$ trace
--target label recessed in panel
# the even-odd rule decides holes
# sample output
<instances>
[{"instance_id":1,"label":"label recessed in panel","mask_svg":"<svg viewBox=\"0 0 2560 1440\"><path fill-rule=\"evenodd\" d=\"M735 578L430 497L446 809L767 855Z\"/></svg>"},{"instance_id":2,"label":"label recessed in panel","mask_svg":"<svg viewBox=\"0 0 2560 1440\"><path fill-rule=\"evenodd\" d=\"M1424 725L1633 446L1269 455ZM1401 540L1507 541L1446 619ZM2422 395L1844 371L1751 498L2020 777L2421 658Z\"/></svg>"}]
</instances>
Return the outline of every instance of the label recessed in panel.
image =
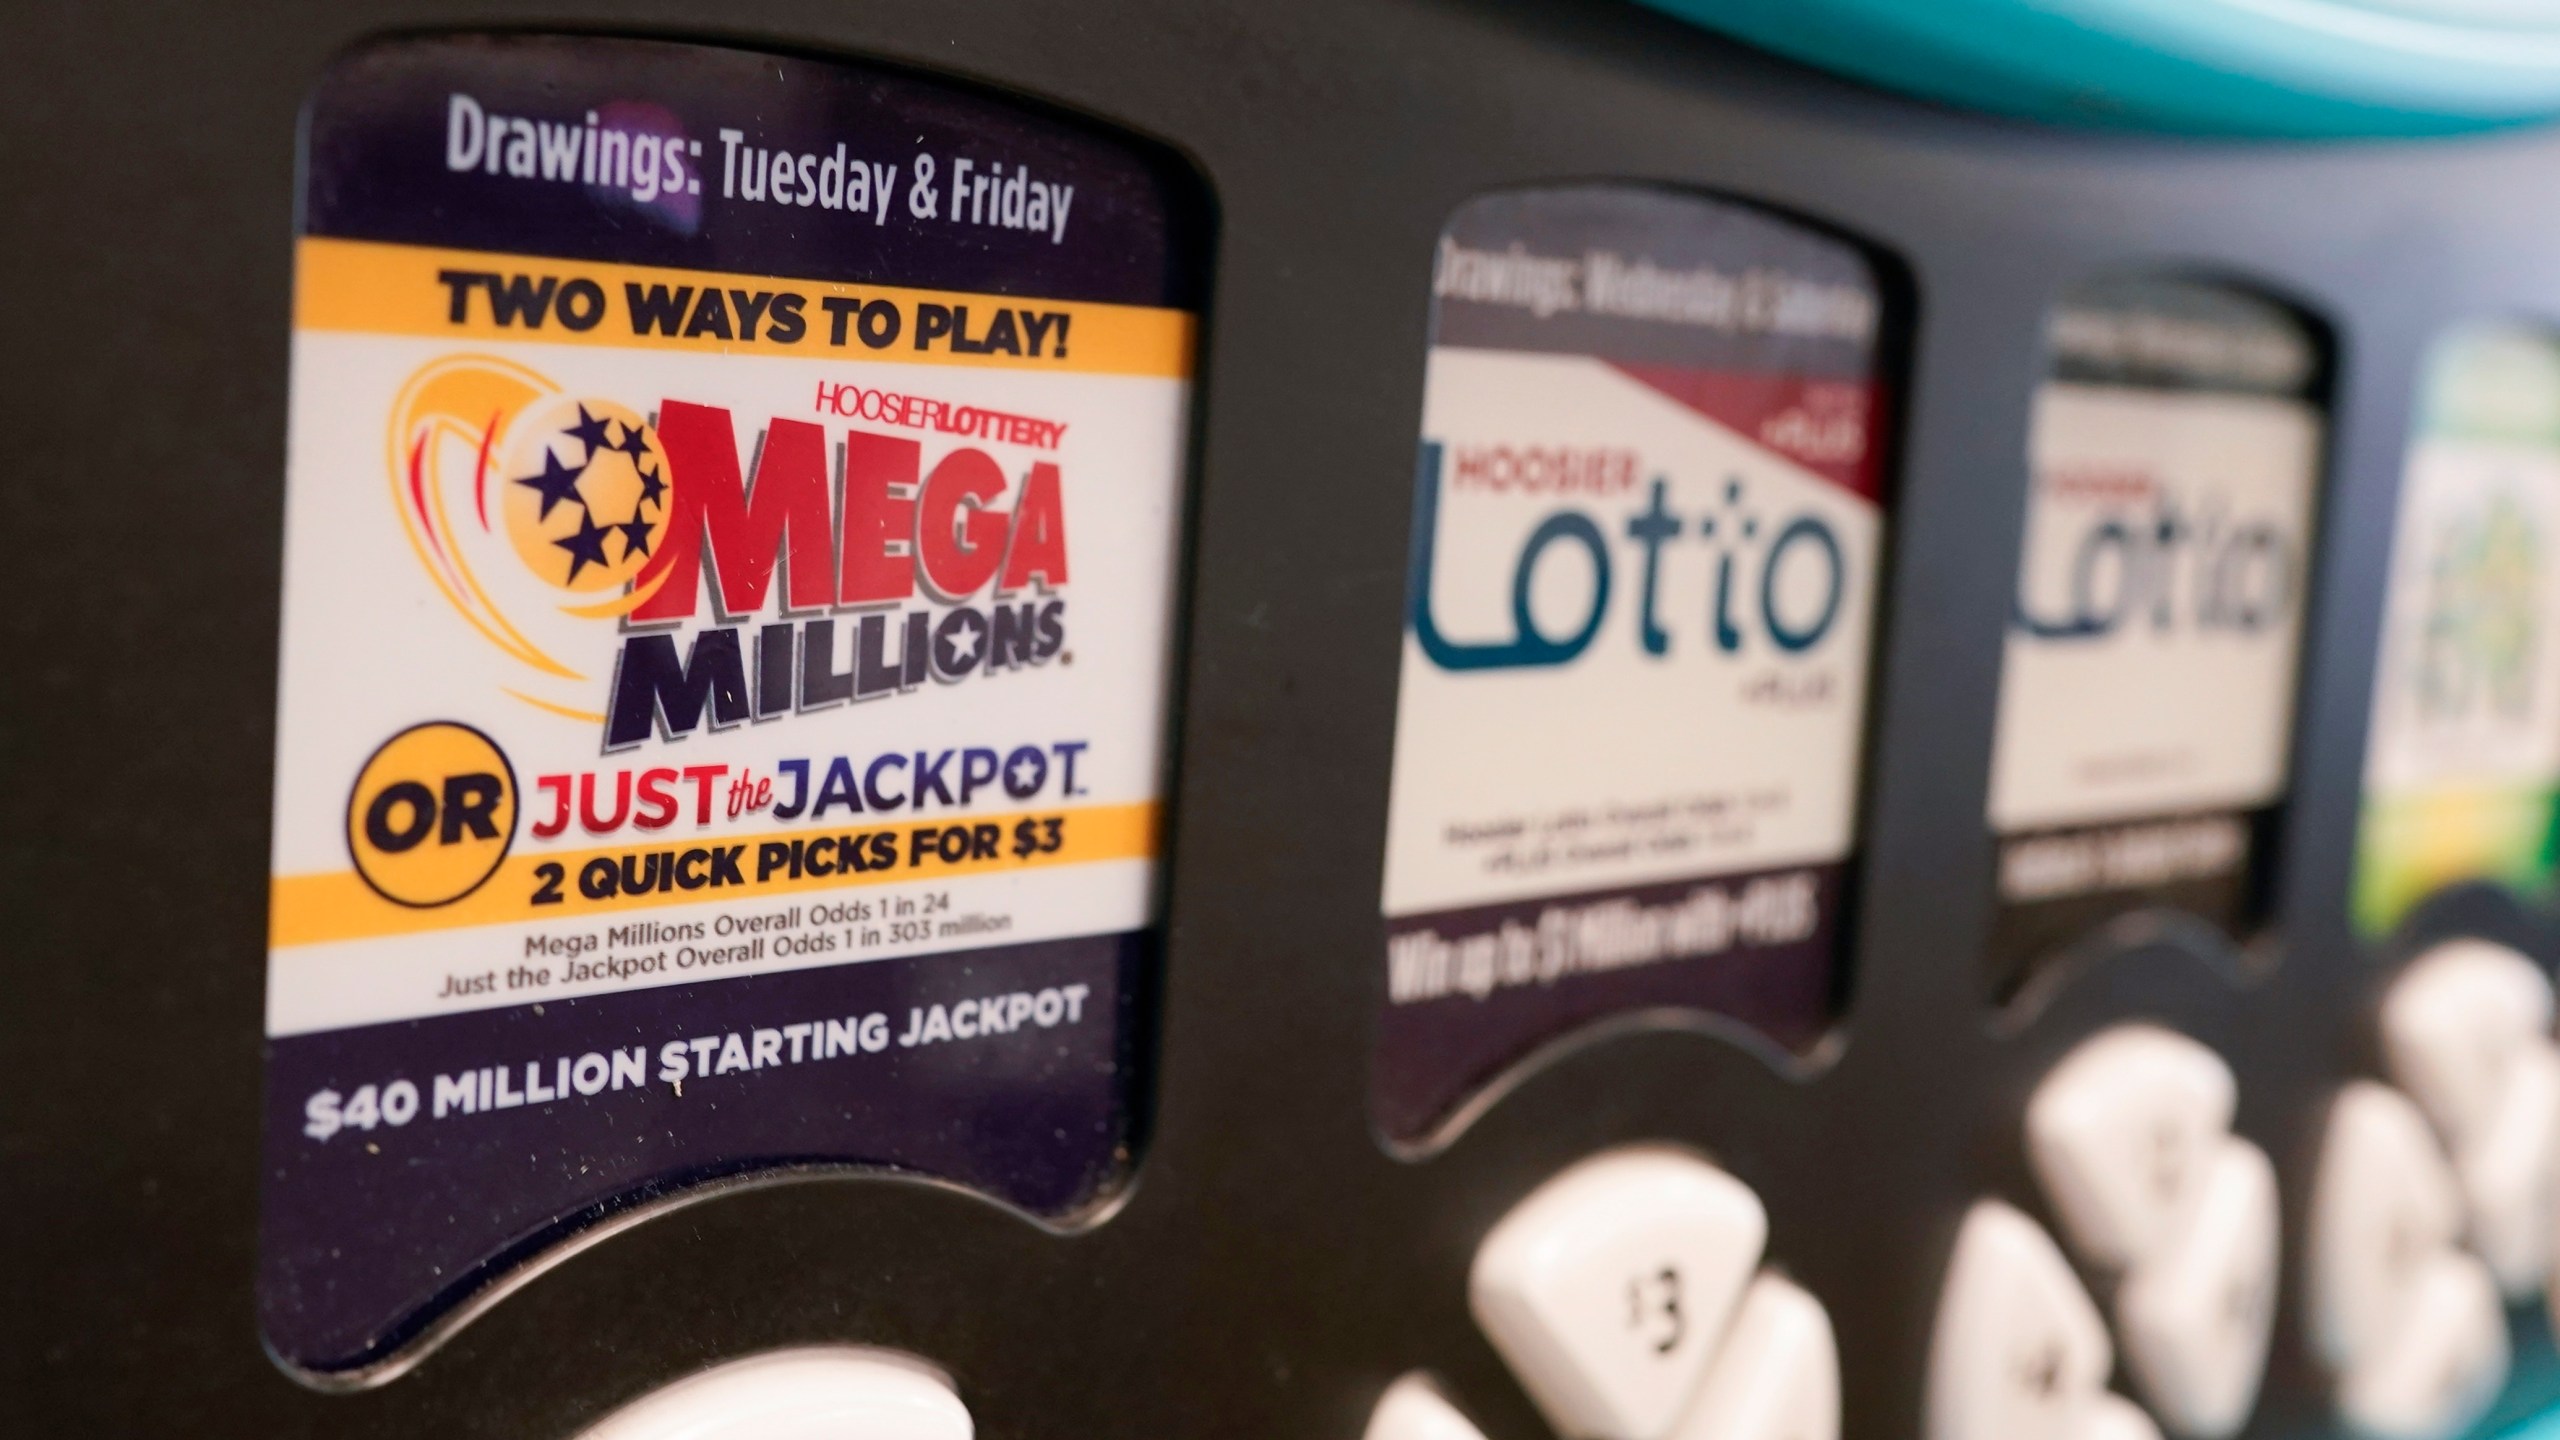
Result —
<instances>
[{"instance_id":1,"label":"label recessed in panel","mask_svg":"<svg viewBox=\"0 0 2560 1440\"><path fill-rule=\"evenodd\" d=\"M2024 547L2005 655L1988 817L1999 838L1998 908L1989 967L1999 989L2014 989L2038 961L2112 917L2143 906L2175 905L2240 934L2255 925L2277 816L2288 785L2293 710L2323 429L2317 396L2325 360L2305 325L2280 307L2219 287L2160 280L2113 280L2080 286L2057 306L2048 328L2054 368L2035 398Z\"/></svg>"},{"instance_id":2,"label":"label recessed in panel","mask_svg":"<svg viewBox=\"0 0 2560 1440\"><path fill-rule=\"evenodd\" d=\"M1722 1014L1795 1048L1811 1044L1831 1019L1847 865L1855 849L1858 783L1884 516L1879 457L1878 284L1866 257L1848 244L1733 203L1632 186L1585 186L1500 194L1469 203L1447 228L1438 251L1384 884L1387 998L1374 1074L1375 1114L1393 1138L1428 1136L1484 1084L1545 1041L1608 1017L1653 1010Z\"/></svg>"},{"instance_id":3,"label":"label recessed in panel","mask_svg":"<svg viewBox=\"0 0 2560 1440\"><path fill-rule=\"evenodd\" d=\"M1196 271L1197 205L1177 170L1094 128L908 73L699 47L597 38L450 38L390 42L341 62L310 105L297 279L270 950L262 1323L273 1352L304 1372L376 1374L521 1266L599 1224L706 1183L816 1165L936 1176L1058 1221L1092 1210L1122 1182L1136 1141L1140 1003L1149 972Z\"/></svg>"},{"instance_id":4,"label":"label recessed in panel","mask_svg":"<svg viewBox=\"0 0 2560 1440\"><path fill-rule=\"evenodd\" d=\"M2371 935L2388 931L2418 902L2446 886L2485 879L2533 896L2548 893L2560 845L2560 583L2552 569L2560 547L2560 345L2545 333L2511 326L2480 326L2440 341L2428 365L2402 484L2372 712L2353 904L2357 925Z\"/></svg>"}]
</instances>

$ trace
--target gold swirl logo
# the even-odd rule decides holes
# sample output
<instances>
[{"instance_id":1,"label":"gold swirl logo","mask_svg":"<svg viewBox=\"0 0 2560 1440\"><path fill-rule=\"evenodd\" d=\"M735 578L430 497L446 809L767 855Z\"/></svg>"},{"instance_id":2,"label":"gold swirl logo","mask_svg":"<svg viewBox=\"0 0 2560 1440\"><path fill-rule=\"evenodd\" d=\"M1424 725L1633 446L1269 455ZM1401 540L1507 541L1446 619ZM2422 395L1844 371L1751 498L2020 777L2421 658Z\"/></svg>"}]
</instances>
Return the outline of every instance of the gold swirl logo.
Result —
<instances>
[{"instance_id":1,"label":"gold swirl logo","mask_svg":"<svg viewBox=\"0 0 2560 1440\"><path fill-rule=\"evenodd\" d=\"M479 636L529 672L505 693L551 712L597 721L587 675L568 660L586 623L626 615L648 598L667 572L647 573L669 529L676 480L653 426L639 413L613 400L571 395L538 371L494 356L464 355L435 360L408 379L390 410L387 465L394 504L416 558L443 597Z\"/></svg>"}]
</instances>

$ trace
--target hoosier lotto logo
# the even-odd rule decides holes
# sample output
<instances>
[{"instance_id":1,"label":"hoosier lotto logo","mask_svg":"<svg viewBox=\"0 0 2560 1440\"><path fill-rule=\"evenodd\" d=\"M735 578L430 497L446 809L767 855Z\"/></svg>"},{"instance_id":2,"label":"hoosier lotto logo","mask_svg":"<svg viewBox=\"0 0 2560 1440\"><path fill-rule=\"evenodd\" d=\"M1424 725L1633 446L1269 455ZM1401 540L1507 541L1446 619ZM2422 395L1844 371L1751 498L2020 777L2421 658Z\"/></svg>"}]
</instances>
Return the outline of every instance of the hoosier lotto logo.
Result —
<instances>
[{"instance_id":1,"label":"hoosier lotto logo","mask_svg":"<svg viewBox=\"0 0 2560 1440\"><path fill-rule=\"evenodd\" d=\"M606 752L1047 663L1064 652L1068 556L1061 466L1043 457L1011 469L969 438L997 436L1034 451L1053 450L1066 427L1026 417L819 382L809 418L754 416L668 397L649 415L615 398L568 393L543 374L492 356L457 356L430 364L411 378L391 409L389 448L394 506L419 564L460 619L511 662L498 688L526 706L598 725Z\"/></svg>"}]
</instances>

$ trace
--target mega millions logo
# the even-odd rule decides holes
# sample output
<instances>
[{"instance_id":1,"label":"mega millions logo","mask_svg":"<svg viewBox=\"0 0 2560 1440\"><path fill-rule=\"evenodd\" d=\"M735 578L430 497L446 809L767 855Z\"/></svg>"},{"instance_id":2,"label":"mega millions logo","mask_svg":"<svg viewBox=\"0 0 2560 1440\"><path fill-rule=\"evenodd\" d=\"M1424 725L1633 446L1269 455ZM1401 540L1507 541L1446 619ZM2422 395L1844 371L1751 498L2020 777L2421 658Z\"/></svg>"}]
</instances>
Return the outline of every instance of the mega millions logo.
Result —
<instances>
[{"instance_id":1,"label":"mega millions logo","mask_svg":"<svg viewBox=\"0 0 2560 1440\"><path fill-rule=\"evenodd\" d=\"M1037 460L1016 481L987 450L961 443L929 456L922 439L778 416L762 421L670 397L649 413L615 398L569 392L543 374L494 356L453 356L413 374L391 408L388 460L395 507L419 564L458 617L512 663L498 688L529 706L602 726L605 751L1046 663L1063 652L1067 552L1059 465Z\"/></svg>"}]
</instances>

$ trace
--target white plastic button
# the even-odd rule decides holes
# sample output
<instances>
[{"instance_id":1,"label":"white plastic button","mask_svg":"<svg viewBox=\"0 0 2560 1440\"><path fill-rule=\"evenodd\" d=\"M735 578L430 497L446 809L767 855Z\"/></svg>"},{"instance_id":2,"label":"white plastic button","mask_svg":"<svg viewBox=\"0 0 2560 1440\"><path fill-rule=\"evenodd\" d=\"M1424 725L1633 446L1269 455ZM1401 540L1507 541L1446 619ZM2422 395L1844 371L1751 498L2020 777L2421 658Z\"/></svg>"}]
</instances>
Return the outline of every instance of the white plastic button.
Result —
<instances>
[{"instance_id":1,"label":"white plastic button","mask_svg":"<svg viewBox=\"0 0 2560 1440\"><path fill-rule=\"evenodd\" d=\"M2372 1440L2446 1440L2468 1429L2488 1408L2503 1385L2510 1359L2505 1317L2495 1282L2480 1261L2465 1252L2446 1250L2424 1261L2405 1308L2394 1316L2386 1334L2365 1360L2346 1375L2339 1392L2339 1413Z\"/></svg>"},{"instance_id":2,"label":"white plastic button","mask_svg":"<svg viewBox=\"0 0 2560 1440\"><path fill-rule=\"evenodd\" d=\"M2104 1322L2057 1247L2035 1222L2004 1202L1977 1201L1960 1229L1939 1303L1928 1376L1927 1427L1928 1440L2071 1440L2082 1432L2113 1362Z\"/></svg>"},{"instance_id":3,"label":"white plastic button","mask_svg":"<svg viewBox=\"0 0 2560 1440\"><path fill-rule=\"evenodd\" d=\"M1837 1440L1840 1424L1839 1370L1834 1336L1825 1308L1805 1290L1776 1275L1763 1273L1746 1293L1730 1331L1714 1357L1701 1392L1676 1431L1679 1440Z\"/></svg>"},{"instance_id":4,"label":"white plastic button","mask_svg":"<svg viewBox=\"0 0 2560 1440\"><path fill-rule=\"evenodd\" d=\"M2453 1179L2424 1118L2407 1098L2379 1083L2359 1080L2346 1086L2332 1107L2314 1184L2307 1240L2309 1323L2314 1345L2331 1370L2348 1371L2378 1346L2407 1310L2426 1261L2458 1244L2462 1217Z\"/></svg>"},{"instance_id":5,"label":"white plastic button","mask_svg":"<svg viewBox=\"0 0 2560 1440\"><path fill-rule=\"evenodd\" d=\"M1743 1183L1691 1156L1665 1148L1640 1148L1593 1157L1556 1176L1524 1200L1494 1228L1475 1255L1469 1297L1477 1321L1554 1426L1575 1440L1657 1440L1667 1434L1696 1389L1766 1242L1766 1216L1758 1199Z\"/></svg>"},{"instance_id":6,"label":"white plastic button","mask_svg":"<svg viewBox=\"0 0 2560 1440\"><path fill-rule=\"evenodd\" d=\"M2196 1440L2221 1440L2238 1432L2255 1406L2276 1306L2280 1219L2274 1171L2266 1156L2247 1141L2226 1137L2211 1155L2188 1224L2164 1249L2134 1265L2117 1297L2118 1338L2133 1378L2170 1433Z\"/></svg>"},{"instance_id":7,"label":"white plastic button","mask_svg":"<svg viewBox=\"0 0 2560 1440\"><path fill-rule=\"evenodd\" d=\"M2553 1227L2560 1214L2555 1205L2555 1163L2560 1161L2560 1049L2538 1040L2511 1061L2505 1086L2486 1122L2455 1161L2456 1176L2469 1210L2471 1241L2508 1297L2524 1300L2542 1289L2552 1257Z\"/></svg>"},{"instance_id":8,"label":"white plastic button","mask_svg":"<svg viewBox=\"0 0 2560 1440\"><path fill-rule=\"evenodd\" d=\"M2542 1041L2552 1026L2554 1002L2552 982L2531 960L2510 948L2473 938L2442 943L2416 959L2390 988L2381 1008L2381 1033L2387 1066L2395 1083L2417 1102L2457 1154L2488 1124L2516 1055Z\"/></svg>"},{"instance_id":9,"label":"white plastic button","mask_svg":"<svg viewBox=\"0 0 2560 1440\"><path fill-rule=\"evenodd\" d=\"M2100 1395L2071 1440L2161 1440L2160 1429L2141 1407L2120 1396L2109 1393Z\"/></svg>"},{"instance_id":10,"label":"white plastic button","mask_svg":"<svg viewBox=\"0 0 2560 1440\"><path fill-rule=\"evenodd\" d=\"M1388 1389L1373 1412L1363 1440L1485 1440L1480 1431L1422 1376L1408 1373Z\"/></svg>"},{"instance_id":11,"label":"white plastic button","mask_svg":"<svg viewBox=\"0 0 2560 1440\"><path fill-rule=\"evenodd\" d=\"M2206 1164L2232 1123L2237 1091L2229 1067L2207 1046L2153 1025L2124 1025L2105 1032L2076 1047L2040 1084L2026 1111L2029 1159L2071 1242L2092 1264L2116 1270L2159 1247L2178 1229L2196 1194Z\"/></svg>"},{"instance_id":12,"label":"white plastic button","mask_svg":"<svg viewBox=\"0 0 2560 1440\"><path fill-rule=\"evenodd\" d=\"M725 1364L672 1383L612 1413L583 1433L579 1440L971 1440L974 1426L966 1409L940 1374L921 1362L892 1352L844 1347L813 1347L773 1352Z\"/></svg>"}]
</instances>

